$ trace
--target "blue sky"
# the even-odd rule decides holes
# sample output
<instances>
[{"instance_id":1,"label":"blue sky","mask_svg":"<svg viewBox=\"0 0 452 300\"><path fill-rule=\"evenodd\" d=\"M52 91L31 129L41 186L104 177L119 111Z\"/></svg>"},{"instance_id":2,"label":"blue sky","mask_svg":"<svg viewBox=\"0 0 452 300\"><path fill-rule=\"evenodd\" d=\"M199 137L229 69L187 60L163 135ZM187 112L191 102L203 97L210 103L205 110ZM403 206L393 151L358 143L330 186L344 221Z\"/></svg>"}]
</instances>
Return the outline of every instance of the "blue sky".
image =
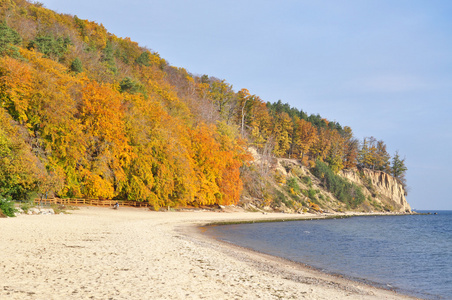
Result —
<instances>
[{"instance_id":1,"label":"blue sky","mask_svg":"<svg viewBox=\"0 0 452 300\"><path fill-rule=\"evenodd\" d=\"M224 79L237 91L245 87L265 101L281 101L303 110L309 114L315 113L352 128L357 138L372 136L385 141L392 156L397 149L406 159L409 190L408 201L414 209L452 209L452 201L449 191L452 163L451 155L452 137L452 1L382 0L282 0L228 0L224 1L192 0L119 1L115 0L81 0L75 1L43 0L45 7L103 24L109 32L121 37L127 37L157 52L172 65L185 68L193 74L206 74Z\"/></svg>"}]
</instances>

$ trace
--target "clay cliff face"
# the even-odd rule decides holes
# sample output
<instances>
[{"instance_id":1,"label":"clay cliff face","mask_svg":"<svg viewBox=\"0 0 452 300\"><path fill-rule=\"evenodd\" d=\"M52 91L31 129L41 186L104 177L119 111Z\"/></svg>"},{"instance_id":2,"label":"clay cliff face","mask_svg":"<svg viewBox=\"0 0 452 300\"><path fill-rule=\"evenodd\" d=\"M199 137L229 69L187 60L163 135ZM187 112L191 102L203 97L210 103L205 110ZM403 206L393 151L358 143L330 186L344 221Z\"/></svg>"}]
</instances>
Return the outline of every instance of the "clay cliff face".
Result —
<instances>
[{"instance_id":1,"label":"clay cliff face","mask_svg":"<svg viewBox=\"0 0 452 300\"><path fill-rule=\"evenodd\" d=\"M384 172L364 169L360 171L356 170L342 170L340 173L341 176L350 180L351 181L366 187L367 193L373 196L377 202L379 202L383 205L392 206L394 211L405 212L411 212L411 208L406 199L406 192L401 184L393 177Z\"/></svg>"},{"instance_id":2,"label":"clay cliff face","mask_svg":"<svg viewBox=\"0 0 452 300\"><path fill-rule=\"evenodd\" d=\"M289 213L309 211L315 213L319 211L328 212L341 212L352 210L369 213L387 211L405 213L411 213L411 208L406 199L406 192L401 184L393 177L383 172L366 169L356 169L342 170L338 175L357 185L348 192L355 193L357 187L364 194L365 200L354 206L338 199L333 191L329 190L325 179L316 177L308 167L302 165L299 160L295 159L264 157L260 156L257 151L251 151L255 159L256 173L260 171L259 176L250 173L248 178L255 179L247 183L255 189L250 193L244 195L241 201L241 206L256 211L283 211Z\"/></svg>"}]
</instances>

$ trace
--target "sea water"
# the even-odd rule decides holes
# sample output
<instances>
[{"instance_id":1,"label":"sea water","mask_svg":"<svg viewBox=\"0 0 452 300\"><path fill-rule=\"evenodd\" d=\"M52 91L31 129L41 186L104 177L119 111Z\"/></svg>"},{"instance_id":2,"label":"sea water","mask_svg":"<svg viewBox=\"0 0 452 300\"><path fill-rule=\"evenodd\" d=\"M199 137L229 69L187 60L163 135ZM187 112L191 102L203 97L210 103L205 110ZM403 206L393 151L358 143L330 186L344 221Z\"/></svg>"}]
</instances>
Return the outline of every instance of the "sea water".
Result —
<instances>
[{"instance_id":1,"label":"sea water","mask_svg":"<svg viewBox=\"0 0 452 300\"><path fill-rule=\"evenodd\" d=\"M337 219L247 224L215 226L209 226L205 231L213 237L261 252L300 262L330 273L340 274L358 280L363 280L372 284L427 299L452 299L452 211L437 211L437 214L425 215L377 216L356 217Z\"/></svg>"}]
</instances>

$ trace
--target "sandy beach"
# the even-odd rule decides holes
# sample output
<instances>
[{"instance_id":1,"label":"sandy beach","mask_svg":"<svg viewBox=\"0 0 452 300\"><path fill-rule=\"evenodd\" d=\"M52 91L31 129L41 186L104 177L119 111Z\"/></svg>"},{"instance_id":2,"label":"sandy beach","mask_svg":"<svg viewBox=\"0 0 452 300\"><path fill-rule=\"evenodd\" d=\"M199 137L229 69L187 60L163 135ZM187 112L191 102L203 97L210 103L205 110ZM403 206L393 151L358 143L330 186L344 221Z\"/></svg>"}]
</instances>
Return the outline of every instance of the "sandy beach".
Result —
<instances>
[{"instance_id":1,"label":"sandy beach","mask_svg":"<svg viewBox=\"0 0 452 300\"><path fill-rule=\"evenodd\" d=\"M251 213L247 212L154 212L143 209L121 207L118 211L107 208L84 207L64 215L22 215L16 218L0 219L0 299L414 299L399 294L317 271L292 262L216 241L202 235L197 225L220 221L300 218L300 215Z\"/></svg>"}]
</instances>

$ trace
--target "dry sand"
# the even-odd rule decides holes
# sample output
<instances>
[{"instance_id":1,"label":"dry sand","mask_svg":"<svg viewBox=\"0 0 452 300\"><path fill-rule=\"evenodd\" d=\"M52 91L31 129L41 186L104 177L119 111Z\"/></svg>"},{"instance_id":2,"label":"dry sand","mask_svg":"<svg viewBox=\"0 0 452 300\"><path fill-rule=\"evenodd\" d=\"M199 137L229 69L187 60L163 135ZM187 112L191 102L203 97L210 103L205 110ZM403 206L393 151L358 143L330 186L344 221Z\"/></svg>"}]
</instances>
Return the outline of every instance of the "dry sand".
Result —
<instances>
[{"instance_id":1,"label":"dry sand","mask_svg":"<svg viewBox=\"0 0 452 300\"><path fill-rule=\"evenodd\" d=\"M105 208L85 207L65 215L23 215L16 218L0 219L0 299L411 299L406 296L319 272L297 264L212 240L202 235L194 225L223 220L243 220L300 218L300 215L248 213L182 212L152 212L144 209L122 208L116 210Z\"/></svg>"}]
</instances>

